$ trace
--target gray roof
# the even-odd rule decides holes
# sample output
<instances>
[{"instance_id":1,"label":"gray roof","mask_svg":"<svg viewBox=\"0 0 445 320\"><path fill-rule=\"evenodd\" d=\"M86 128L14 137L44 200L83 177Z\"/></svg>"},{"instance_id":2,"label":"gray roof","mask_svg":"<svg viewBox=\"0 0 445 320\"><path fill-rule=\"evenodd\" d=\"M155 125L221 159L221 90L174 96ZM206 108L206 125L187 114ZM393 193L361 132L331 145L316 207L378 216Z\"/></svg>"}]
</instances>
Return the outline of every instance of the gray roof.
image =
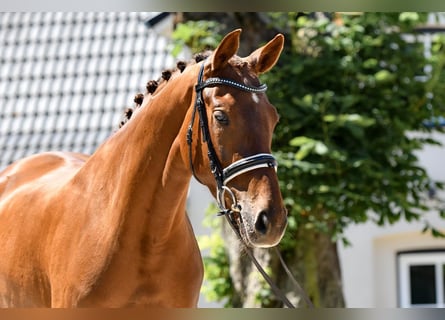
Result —
<instances>
[{"instance_id":1,"label":"gray roof","mask_svg":"<svg viewBox=\"0 0 445 320\"><path fill-rule=\"evenodd\" d=\"M136 93L145 91L145 85L148 80L159 78L162 70L173 65L176 59L167 53L169 41L146 27L143 23L155 13L78 13L0 13L0 170L13 161L31 154L52 150L80 152L90 154L117 128L126 106L133 106L133 99Z\"/></svg>"}]
</instances>

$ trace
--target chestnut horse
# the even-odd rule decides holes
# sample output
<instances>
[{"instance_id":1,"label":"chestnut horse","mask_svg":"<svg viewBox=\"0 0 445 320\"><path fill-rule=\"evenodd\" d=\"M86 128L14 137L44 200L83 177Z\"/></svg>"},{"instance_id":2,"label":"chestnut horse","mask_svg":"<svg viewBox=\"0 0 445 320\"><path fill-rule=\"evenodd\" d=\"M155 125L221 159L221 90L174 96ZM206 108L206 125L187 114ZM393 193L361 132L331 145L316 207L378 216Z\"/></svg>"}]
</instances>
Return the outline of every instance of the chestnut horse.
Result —
<instances>
[{"instance_id":1,"label":"chestnut horse","mask_svg":"<svg viewBox=\"0 0 445 320\"><path fill-rule=\"evenodd\" d=\"M283 36L279 35L243 59L236 55L241 30L235 30L227 35L206 60L193 63L174 71L157 86L152 86L129 121L118 130L90 156L72 153L50 152L32 156L15 162L0 173L0 306L9 307L119 307L123 306L192 307L197 305L203 273L202 259L192 228L185 211L188 187L192 174L211 191L224 211L230 207L236 209L237 228L250 246L265 247L277 245L284 233L287 219L271 154L272 133L278 120L277 111L268 100L258 76L274 66L283 48Z\"/></svg>"}]
</instances>

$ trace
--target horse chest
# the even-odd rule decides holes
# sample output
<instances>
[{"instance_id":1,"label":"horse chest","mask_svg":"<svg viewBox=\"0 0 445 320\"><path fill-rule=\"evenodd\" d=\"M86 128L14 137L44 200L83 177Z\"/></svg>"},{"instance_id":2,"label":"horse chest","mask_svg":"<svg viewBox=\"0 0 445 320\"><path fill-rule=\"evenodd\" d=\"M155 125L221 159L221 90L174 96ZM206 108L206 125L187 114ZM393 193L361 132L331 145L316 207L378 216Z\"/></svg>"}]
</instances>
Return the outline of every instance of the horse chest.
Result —
<instances>
[{"instance_id":1,"label":"horse chest","mask_svg":"<svg viewBox=\"0 0 445 320\"><path fill-rule=\"evenodd\" d=\"M150 276L145 276L138 281L127 304L130 305L139 305L163 307L196 307L198 301L200 289L202 282L202 262L191 256L188 261L169 261L167 266L167 264L157 267Z\"/></svg>"},{"instance_id":2,"label":"horse chest","mask_svg":"<svg viewBox=\"0 0 445 320\"><path fill-rule=\"evenodd\" d=\"M131 254L127 250L122 256L118 255L111 264L107 273L95 286L94 290L79 303L83 306L97 305L118 307L125 306L172 307L195 307L198 301L203 275L203 265L199 249L193 234L188 232L178 234L164 245L155 247L148 245L142 246ZM147 243L150 239L144 239Z\"/></svg>"},{"instance_id":3,"label":"horse chest","mask_svg":"<svg viewBox=\"0 0 445 320\"><path fill-rule=\"evenodd\" d=\"M151 256L146 257L138 269L138 275L139 283L136 288L130 301L132 303L146 305L154 304L159 306L180 307L193 307L197 304L203 276L203 267L201 255L193 233L176 238L171 244L164 248L157 254L155 253Z\"/></svg>"}]
</instances>

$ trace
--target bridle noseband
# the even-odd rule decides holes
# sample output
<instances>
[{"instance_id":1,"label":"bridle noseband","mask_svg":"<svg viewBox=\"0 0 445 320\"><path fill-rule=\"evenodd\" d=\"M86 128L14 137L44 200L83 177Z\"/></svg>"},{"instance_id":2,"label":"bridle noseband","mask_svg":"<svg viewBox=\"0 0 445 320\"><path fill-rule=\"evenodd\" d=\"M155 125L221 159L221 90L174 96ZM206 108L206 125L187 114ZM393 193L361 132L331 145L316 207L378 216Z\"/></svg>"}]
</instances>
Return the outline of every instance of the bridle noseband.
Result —
<instances>
[{"instance_id":1,"label":"bridle noseband","mask_svg":"<svg viewBox=\"0 0 445 320\"><path fill-rule=\"evenodd\" d=\"M204 142L208 145L208 156L210 167L215 179L217 188L216 198L218 206L221 211L220 214L227 214L232 211L240 211L241 209L234 194L228 186L227 188L227 183L236 177L249 171L261 168L277 168L277 162L274 156L268 153L262 153L253 155L234 162L227 167L223 169L217 155L211 139L205 105L203 95L203 89L219 85L223 85L230 86L243 91L254 93L259 93L267 91L267 87L264 83L257 87L252 87L227 79L217 77L213 77L203 81L205 60L201 66L196 86L195 85L196 99L190 124L187 133L187 141L189 148L189 157L191 170L194 177L199 181L194 169L192 155L192 133L194 120L198 111L199 120ZM224 197L226 192L230 195L232 202L231 208L227 208L225 202Z\"/></svg>"}]
</instances>

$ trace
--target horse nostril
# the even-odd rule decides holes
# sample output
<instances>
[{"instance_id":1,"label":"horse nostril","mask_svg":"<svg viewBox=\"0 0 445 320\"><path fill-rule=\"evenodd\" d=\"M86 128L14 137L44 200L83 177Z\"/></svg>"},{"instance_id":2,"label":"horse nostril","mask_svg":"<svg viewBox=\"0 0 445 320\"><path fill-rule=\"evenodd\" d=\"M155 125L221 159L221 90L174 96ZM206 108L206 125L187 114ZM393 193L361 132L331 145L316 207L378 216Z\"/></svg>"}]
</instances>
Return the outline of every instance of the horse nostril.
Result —
<instances>
[{"instance_id":1,"label":"horse nostril","mask_svg":"<svg viewBox=\"0 0 445 320\"><path fill-rule=\"evenodd\" d=\"M269 220L265 211L261 211L258 216L255 225L256 230L262 234L266 234L268 229L269 224Z\"/></svg>"}]
</instances>

